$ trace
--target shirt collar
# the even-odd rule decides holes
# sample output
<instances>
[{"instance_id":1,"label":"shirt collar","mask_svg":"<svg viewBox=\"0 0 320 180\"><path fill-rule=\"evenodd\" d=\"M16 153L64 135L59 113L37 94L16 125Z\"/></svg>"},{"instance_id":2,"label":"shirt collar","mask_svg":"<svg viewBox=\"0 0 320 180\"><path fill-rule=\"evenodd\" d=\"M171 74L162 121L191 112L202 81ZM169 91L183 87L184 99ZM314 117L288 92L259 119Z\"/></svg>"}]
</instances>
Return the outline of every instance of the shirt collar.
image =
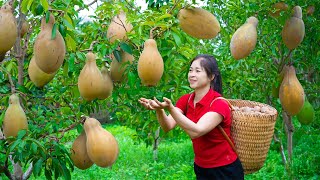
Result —
<instances>
[{"instance_id":1,"label":"shirt collar","mask_svg":"<svg viewBox=\"0 0 320 180\"><path fill-rule=\"evenodd\" d=\"M200 104L203 106L204 106L211 103L213 99L215 99L217 97L221 97L221 95L217 92L215 91L211 88L210 88L206 95L197 103ZM193 108L193 103L195 95L194 91L191 95L190 99L188 104L192 106Z\"/></svg>"}]
</instances>

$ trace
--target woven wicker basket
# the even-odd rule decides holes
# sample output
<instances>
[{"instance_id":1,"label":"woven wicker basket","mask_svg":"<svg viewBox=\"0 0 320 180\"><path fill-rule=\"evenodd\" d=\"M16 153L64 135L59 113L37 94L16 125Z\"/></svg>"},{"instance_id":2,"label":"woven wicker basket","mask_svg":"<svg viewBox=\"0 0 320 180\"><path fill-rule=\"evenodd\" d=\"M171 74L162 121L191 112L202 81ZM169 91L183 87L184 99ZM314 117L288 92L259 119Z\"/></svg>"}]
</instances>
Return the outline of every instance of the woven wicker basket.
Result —
<instances>
[{"instance_id":1,"label":"woven wicker basket","mask_svg":"<svg viewBox=\"0 0 320 180\"><path fill-rule=\"evenodd\" d=\"M232 99L228 99L228 100L232 106L243 107L247 106L248 107L261 106L259 107L267 106L272 113L266 114L253 114L247 113L240 111L232 111L233 118L231 132L239 158L243 166L245 174L249 174L257 171L262 168L266 158L274 132L274 128L277 116L277 110L269 105L257 102L245 100Z\"/></svg>"}]
</instances>

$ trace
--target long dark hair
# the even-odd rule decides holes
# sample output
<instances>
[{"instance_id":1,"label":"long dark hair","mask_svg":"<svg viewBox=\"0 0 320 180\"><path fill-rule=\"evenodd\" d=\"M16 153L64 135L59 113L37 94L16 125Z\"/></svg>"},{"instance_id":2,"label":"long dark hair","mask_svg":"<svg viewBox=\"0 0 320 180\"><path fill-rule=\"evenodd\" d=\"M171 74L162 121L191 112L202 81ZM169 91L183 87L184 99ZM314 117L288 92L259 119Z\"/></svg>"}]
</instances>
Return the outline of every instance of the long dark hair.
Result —
<instances>
[{"instance_id":1,"label":"long dark hair","mask_svg":"<svg viewBox=\"0 0 320 180\"><path fill-rule=\"evenodd\" d=\"M204 68L205 71L208 77L210 78L213 76L215 76L213 80L212 80L210 84L213 89L222 95L223 95L222 84L222 79L218 65L216 60L214 56L205 54L199 54L191 61L190 66L195 60L199 59L203 59L200 62L201 67Z\"/></svg>"}]
</instances>

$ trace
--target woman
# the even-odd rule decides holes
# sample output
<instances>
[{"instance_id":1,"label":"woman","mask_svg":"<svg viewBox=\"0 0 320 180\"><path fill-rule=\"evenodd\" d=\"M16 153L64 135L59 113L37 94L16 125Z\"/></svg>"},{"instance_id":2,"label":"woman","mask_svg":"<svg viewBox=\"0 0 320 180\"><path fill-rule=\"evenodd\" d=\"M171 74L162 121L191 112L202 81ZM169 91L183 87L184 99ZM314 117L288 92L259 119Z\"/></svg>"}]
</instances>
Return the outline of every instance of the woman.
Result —
<instances>
[{"instance_id":1,"label":"woman","mask_svg":"<svg viewBox=\"0 0 320 180\"><path fill-rule=\"evenodd\" d=\"M216 126L220 125L230 138L230 134L231 128L231 112L227 102L222 99L213 100L222 95L222 79L215 58L209 55L199 55L192 60L188 75L188 79L190 86L194 91L193 93L184 95L176 102L176 107L172 104L171 100L167 98L163 98L163 102L158 101L155 97L153 100L140 97L139 102L148 109L156 111L157 118L162 128L166 133L178 125L189 135L192 140L195 155L194 164L194 170L198 180L213 179L244 179L244 172L240 161L230 145L226 139ZM171 115L166 115L164 109L168 110Z\"/></svg>"}]
</instances>

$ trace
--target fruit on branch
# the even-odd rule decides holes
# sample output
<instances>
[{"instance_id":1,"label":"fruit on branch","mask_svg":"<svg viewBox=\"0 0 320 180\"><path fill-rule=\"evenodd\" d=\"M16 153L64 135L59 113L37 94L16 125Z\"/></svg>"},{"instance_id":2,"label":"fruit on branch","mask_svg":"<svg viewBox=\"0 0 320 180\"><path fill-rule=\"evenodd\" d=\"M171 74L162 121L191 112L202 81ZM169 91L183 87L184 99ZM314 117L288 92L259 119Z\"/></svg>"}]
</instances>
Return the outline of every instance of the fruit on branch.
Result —
<instances>
[{"instance_id":1,"label":"fruit on branch","mask_svg":"<svg viewBox=\"0 0 320 180\"><path fill-rule=\"evenodd\" d=\"M79 76L78 79L78 87L80 94L85 100L90 101L94 99L99 97L101 95L103 83L103 78L101 73L96 64L96 57L94 53L90 52L88 52L86 56L86 63L81 71Z\"/></svg>"},{"instance_id":2,"label":"fruit on branch","mask_svg":"<svg viewBox=\"0 0 320 180\"><path fill-rule=\"evenodd\" d=\"M258 23L258 19L254 17L249 17L246 22L246 23L239 27L233 35L231 40L230 47L231 53L233 57L237 60L247 57L253 50L255 48L257 41L257 30L256 30Z\"/></svg>"},{"instance_id":3,"label":"fruit on branch","mask_svg":"<svg viewBox=\"0 0 320 180\"><path fill-rule=\"evenodd\" d=\"M17 36L17 25L16 20L13 14L12 8L9 4L9 1L1 7L0 12L0 63L4 58L5 53L11 49L15 43Z\"/></svg>"},{"instance_id":4,"label":"fruit on branch","mask_svg":"<svg viewBox=\"0 0 320 180\"><path fill-rule=\"evenodd\" d=\"M48 74L44 72L37 66L36 61L34 56L33 56L30 62L28 69L28 73L31 80L37 87L41 88L48 83L53 79L56 73Z\"/></svg>"},{"instance_id":5,"label":"fruit on branch","mask_svg":"<svg viewBox=\"0 0 320 180\"><path fill-rule=\"evenodd\" d=\"M181 29L189 35L196 38L203 39L210 39L216 37L217 35L220 31L220 25L218 21L215 16L208 11L200 8L184 8L179 11L178 16L179 22Z\"/></svg>"},{"instance_id":6,"label":"fruit on branch","mask_svg":"<svg viewBox=\"0 0 320 180\"><path fill-rule=\"evenodd\" d=\"M57 71L63 63L66 51L65 43L63 38L59 31L58 32L58 27L55 26L54 32L53 30L55 22L55 18L51 13L50 16L48 23L46 23L46 18L44 17L42 18L41 23L41 30L36 39L34 45L34 55L38 66L42 71L46 73L51 74ZM55 33L55 37L51 35Z\"/></svg>"},{"instance_id":7,"label":"fruit on branch","mask_svg":"<svg viewBox=\"0 0 320 180\"><path fill-rule=\"evenodd\" d=\"M71 158L75 166L83 170L87 169L93 165L93 163L89 157L87 153L87 149L86 145L87 137L85 131L83 131L74 141L72 145L71 152Z\"/></svg>"},{"instance_id":8,"label":"fruit on branch","mask_svg":"<svg viewBox=\"0 0 320 180\"><path fill-rule=\"evenodd\" d=\"M286 3L282 2L280 2L273 4L272 7L274 10L275 11L270 12L270 15L273 17L279 17L281 12L284 11L286 11L288 9L288 5Z\"/></svg>"},{"instance_id":9,"label":"fruit on branch","mask_svg":"<svg viewBox=\"0 0 320 180\"><path fill-rule=\"evenodd\" d=\"M293 8L294 12L293 15L287 20L283 28L282 33L282 39L285 45L286 45L288 49L292 50L299 46L299 45L303 40L305 33L305 27L304 23L302 19L302 10L300 6L296 6Z\"/></svg>"},{"instance_id":10,"label":"fruit on branch","mask_svg":"<svg viewBox=\"0 0 320 180\"><path fill-rule=\"evenodd\" d=\"M29 23L24 19L22 19L21 31L20 32L20 37L23 37L28 31L29 27Z\"/></svg>"},{"instance_id":11,"label":"fruit on branch","mask_svg":"<svg viewBox=\"0 0 320 180\"><path fill-rule=\"evenodd\" d=\"M296 76L295 68L291 65L290 65L284 73L284 77L279 90L279 96L281 104L283 108L289 115L294 116L292 115L297 115L301 109L304 103L305 97L304 90Z\"/></svg>"},{"instance_id":12,"label":"fruit on branch","mask_svg":"<svg viewBox=\"0 0 320 180\"><path fill-rule=\"evenodd\" d=\"M97 98L101 99L104 99L108 97L112 94L113 87L113 83L110 77L108 69L104 66L103 67L101 70L102 77L103 79L102 86L102 90L100 96Z\"/></svg>"},{"instance_id":13,"label":"fruit on branch","mask_svg":"<svg viewBox=\"0 0 320 180\"><path fill-rule=\"evenodd\" d=\"M118 156L119 152L118 144L116 139L115 138L111 133L104 129L102 127L99 121L93 118L87 118L84 124L84 128L87 136L86 147L87 145L87 152L91 160L97 165L101 167L108 167L112 165L116 160Z\"/></svg>"},{"instance_id":14,"label":"fruit on branch","mask_svg":"<svg viewBox=\"0 0 320 180\"><path fill-rule=\"evenodd\" d=\"M19 101L19 97L15 94L12 94L9 99L9 106L6 111L5 114L3 122L3 132L6 138L10 137L11 136L15 137L17 136L19 131L23 129L26 129L27 131L28 127L27 118L25 113L21 106Z\"/></svg>"},{"instance_id":15,"label":"fruit on branch","mask_svg":"<svg viewBox=\"0 0 320 180\"><path fill-rule=\"evenodd\" d=\"M134 56L128 53L121 49L120 52L121 61L119 62L116 58L112 52L111 57L112 61L110 67L110 71L111 79L115 82L122 82L125 78L125 71L129 64L133 64L132 63L134 59Z\"/></svg>"},{"instance_id":16,"label":"fruit on branch","mask_svg":"<svg viewBox=\"0 0 320 180\"><path fill-rule=\"evenodd\" d=\"M315 116L315 112L313 107L307 99L306 97L305 100L305 101L302 108L298 114L297 115L298 120L301 124L306 125L311 124L313 121Z\"/></svg>"},{"instance_id":17,"label":"fruit on branch","mask_svg":"<svg viewBox=\"0 0 320 180\"><path fill-rule=\"evenodd\" d=\"M140 56L138 63L138 68L137 66L139 78L141 79L142 84L146 85L147 86L155 86L161 78L163 74L164 69L164 65L162 57L157 48L156 40L152 39L147 39L144 44L144 48Z\"/></svg>"},{"instance_id":18,"label":"fruit on branch","mask_svg":"<svg viewBox=\"0 0 320 180\"><path fill-rule=\"evenodd\" d=\"M126 40L127 38L127 32L129 32L131 31L133 27L131 23L127 21L127 20L125 12L121 11L119 14L114 17L113 18L108 28L107 33L107 37L110 41L112 43L116 41L117 40Z\"/></svg>"}]
</instances>

